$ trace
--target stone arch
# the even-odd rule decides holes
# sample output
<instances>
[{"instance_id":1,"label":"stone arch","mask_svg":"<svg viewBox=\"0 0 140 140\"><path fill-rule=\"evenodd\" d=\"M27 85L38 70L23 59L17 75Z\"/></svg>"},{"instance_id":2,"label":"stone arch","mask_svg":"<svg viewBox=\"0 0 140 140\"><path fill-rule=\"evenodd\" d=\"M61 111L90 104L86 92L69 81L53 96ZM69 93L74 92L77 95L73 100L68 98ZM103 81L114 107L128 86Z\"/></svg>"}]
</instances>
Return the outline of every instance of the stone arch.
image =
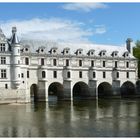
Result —
<instances>
[{"instance_id":1,"label":"stone arch","mask_svg":"<svg viewBox=\"0 0 140 140\"><path fill-rule=\"evenodd\" d=\"M127 96L125 97L132 95L134 95L136 93L135 86L132 82L128 81L127 81L123 83L120 89L121 93L121 96L123 97Z\"/></svg>"},{"instance_id":2,"label":"stone arch","mask_svg":"<svg viewBox=\"0 0 140 140\"><path fill-rule=\"evenodd\" d=\"M107 97L113 95L113 91L112 86L110 83L106 82L103 82L99 84L98 89L98 97Z\"/></svg>"},{"instance_id":3,"label":"stone arch","mask_svg":"<svg viewBox=\"0 0 140 140\"><path fill-rule=\"evenodd\" d=\"M31 102L34 102L38 101L38 85L36 84L32 84L30 88L30 96Z\"/></svg>"},{"instance_id":4,"label":"stone arch","mask_svg":"<svg viewBox=\"0 0 140 140\"><path fill-rule=\"evenodd\" d=\"M49 100L56 100L63 99L64 95L64 88L62 84L58 82L54 82L50 84L48 88L48 94Z\"/></svg>"},{"instance_id":5,"label":"stone arch","mask_svg":"<svg viewBox=\"0 0 140 140\"><path fill-rule=\"evenodd\" d=\"M73 87L73 98L76 98L74 99L78 98L82 99L83 97L83 99L89 97L90 97L89 86L84 82L77 82Z\"/></svg>"}]
</instances>

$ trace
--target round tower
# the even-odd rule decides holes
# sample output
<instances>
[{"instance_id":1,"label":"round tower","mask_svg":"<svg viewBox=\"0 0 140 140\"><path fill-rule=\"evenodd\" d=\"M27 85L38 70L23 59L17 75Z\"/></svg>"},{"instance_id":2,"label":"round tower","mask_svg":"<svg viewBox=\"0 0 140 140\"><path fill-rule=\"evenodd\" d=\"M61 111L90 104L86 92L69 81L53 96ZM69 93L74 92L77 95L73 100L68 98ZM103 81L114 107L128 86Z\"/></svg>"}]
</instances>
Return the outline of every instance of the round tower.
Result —
<instances>
[{"instance_id":1,"label":"round tower","mask_svg":"<svg viewBox=\"0 0 140 140\"><path fill-rule=\"evenodd\" d=\"M20 79L21 75L20 68L20 50L21 46L20 44L16 33L17 31L16 27L13 27L12 30L12 36L10 41L12 50L12 60L11 58L12 62L11 61L12 65L12 68L11 75L13 88L19 88L20 84Z\"/></svg>"}]
</instances>

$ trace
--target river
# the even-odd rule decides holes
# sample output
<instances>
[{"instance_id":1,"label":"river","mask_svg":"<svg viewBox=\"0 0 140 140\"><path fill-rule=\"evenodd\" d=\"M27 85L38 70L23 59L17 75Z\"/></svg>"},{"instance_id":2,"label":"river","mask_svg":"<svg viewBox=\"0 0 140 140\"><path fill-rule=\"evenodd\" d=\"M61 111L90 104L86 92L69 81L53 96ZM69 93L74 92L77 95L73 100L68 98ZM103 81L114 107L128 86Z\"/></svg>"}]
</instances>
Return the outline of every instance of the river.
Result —
<instances>
[{"instance_id":1,"label":"river","mask_svg":"<svg viewBox=\"0 0 140 140\"><path fill-rule=\"evenodd\" d=\"M45 103L45 102L22 104L6 104L0 105L0 137L140 137L140 99L101 99L99 100L73 101L73 102L66 101L50 102Z\"/></svg>"}]
</instances>

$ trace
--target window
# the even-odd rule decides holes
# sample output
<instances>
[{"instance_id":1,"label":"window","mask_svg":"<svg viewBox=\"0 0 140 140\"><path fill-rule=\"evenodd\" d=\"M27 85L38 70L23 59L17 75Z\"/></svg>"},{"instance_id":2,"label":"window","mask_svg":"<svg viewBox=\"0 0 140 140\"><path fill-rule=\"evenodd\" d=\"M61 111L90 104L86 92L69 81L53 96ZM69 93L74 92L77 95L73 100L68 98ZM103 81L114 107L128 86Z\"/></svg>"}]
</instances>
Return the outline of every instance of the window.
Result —
<instances>
[{"instance_id":1,"label":"window","mask_svg":"<svg viewBox=\"0 0 140 140\"><path fill-rule=\"evenodd\" d=\"M53 59L53 65L56 66L57 64L57 63L56 59Z\"/></svg>"},{"instance_id":2,"label":"window","mask_svg":"<svg viewBox=\"0 0 140 140\"><path fill-rule=\"evenodd\" d=\"M18 74L19 79L20 78L20 74Z\"/></svg>"},{"instance_id":3,"label":"window","mask_svg":"<svg viewBox=\"0 0 140 140\"><path fill-rule=\"evenodd\" d=\"M119 72L117 72L116 75L117 78L119 78Z\"/></svg>"},{"instance_id":4,"label":"window","mask_svg":"<svg viewBox=\"0 0 140 140\"><path fill-rule=\"evenodd\" d=\"M79 74L79 78L82 78L82 72L80 70Z\"/></svg>"},{"instance_id":5,"label":"window","mask_svg":"<svg viewBox=\"0 0 140 140\"><path fill-rule=\"evenodd\" d=\"M25 48L25 51L28 51L28 48Z\"/></svg>"},{"instance_id":6,"label":"window","mask_svg":"<svg viewBox=\"0 0 140 140\"><path fill-rule=\"evenodd\" d=\"M96 74L97 73L93 72L93 78L96 78Z\"/></svg>"},{"instance_id":7,"label":"window","mask_svg":"<svg viewBox=\"0 0 140 140\"><path fill-rule=\"evenodd\" d=\"M3 79L7 77L6 74L6 69L1 69L1 78Z\"/></svg>"},{"instance_id":8,"label":"window","mask_svg":"<svg viewBox=\"0 0 140 140\"><path fill-rule=\"evenodd\" d=\"M8 84L5 84L5 89L8 89Z\"/></svg>"},{"instance_id":9,"label":"window","mask_svg":"<svg viewBox=\"0 0 140 140\"><path fill-rule=\"evenodd\" d=\"M129 68L129 62L126 62L126 67Z\"/></svg>"},{"instance_id":10,"label":"window","mask_svg":"<svg viewBox=\"0 0 140 140\"><path fill-rule=\"evenodd\" d=\"M66 59L66 66L69 66L69 61L70 60Z\"/></svg>"},{"instance_id":11,"label":"window","mask_svg":"<svg viewBox=\"0 0 140 140\"><path fill-rule=\"evenodd\" d=\"M27 78L29 78L29 71L27 71Z\"/></svg>"},{"instance_id":12,"label":"window","mask_svg":"<svg viewBox=\"0 0 140 140\"><path fill-rule=\"evenodd\" d=\"M79 60L79 66L82 66L82 60Z\"/></svg>"},{"instance_id":13,"label":"window","mask_svg":"<svg viewBox=\"0 0 140 140\"><path fill-rule=\"evenodd\" d=\"M126 77L129 78L129 72L126 72Z\"/></svg>"},{"instance_id":14,"label":"window","mask_svg":"<svg viewBox=\"0 0 140 140\"><path fill-rule=\"evenodd\" d=\"M71 77L70 72L67 72L67 78L70 78Z\"/></svg>"},{"instance_id":15,"label":"window","mask_svg":"<svg viewBox=\"0 0 140 140\"><path fill-rule=\"evenodd\" d=\"M42 71L42 78L45 78L46 76L46 75L45 71Z\"/></svg>"},{"instance_id":16,"label":"window","mask_svg":"<svg viewBox=\"0 0 140 140\"><path fill-rule=\"evenodd\" d=\"M18 64L20 64L20 60L18 60Z\"/></svg>"},{"instance_id":17,"label":"window","mask_svg":"<svg viewBox=\"0 0 140 140\"><path fill-rule=\"evenodd\" d=\"M92 59L91 63L91 67L94 67L94 61Z\"/></svg>"},{"instance_id":18,"label":"window","mask_svg":"<svg viewBox=\"0 0 140 140\"><path fill-rule=\"evenodd\" d=\"M22 73L21 72L21 77L24 78L24 74Z\"/></svg>"},{"instance_id":19,"label":"window","mask_svg":"<svg viewBox=\"0 0 140 140\"><path fill-rule=\"evenodd\" d=\"M1 57L1 64L6 64L6 57Z\"/></svg>"},{"instance_id":20,"label":"window","mask_svg":"<svg viewBox=\"0 0 140 140\"><path fill-rule=\"evenodd\" d=\"M27 56L25 59L25 65L29 65L29 58Z\"/></svg>"},{"instance_id":21,"label":"window","mask_svg":"<svg viewBox=\"0 0 140 140\"><path fill-rule=\"evenodd\" d=\"M41 58L41 65L44 65L44 58Z\"/></svg>"},{"instance_id":22,"label":"window","mask_svg":"<svg viewBox=\"0 0 140 140\"><path fill-rule=\"evenodd\" d=\"M104 60L103 62L103 67L107 66L106 65L106 62Z\"/></svg>"},{"instance_id":23,"label":"window","mask_svg":"<svg viewBox=\"0 0 140 140\"><path fill-rule=\"evenodd\" d=\"M116 60L115 62L115 68L119 67L118 66L118 62Z\"/></svg>"},{"instance_id":24,"label":"window","mask_svg":"<svg viewBox=\"0 0 140 140\"><path fill-rule=\"evenodd\" d=\"M20 49L18 49L18 53L20 53Z\"/></svg>"},{"instance_id":25,"label":"window","mask_svg":"<svg viewBox=\"0 0 140 140\"><path fill-rule=\"evenodd\" d=\"M0 50L1 52L5 52L5 44L1 44L0 46Z\"/></svg>"},{"instance_id":26,"label":"window","mask_svg":"<svg viewBox=\"0 0 140 140\"><path fill-rule=\"evenodd\" d=\"M53 77L56 78L57 78L57 71L53 71Z\"/></svg>"},{"instance_id":27,"label":"window","mask_svg":"<svg viewBox=\"0 0 140 140\"><path fill-rule=\"evenodd\" d=\"M106 78L106 74L107 73L103 72L103 78Z\"/></svg>"}]
</instances>

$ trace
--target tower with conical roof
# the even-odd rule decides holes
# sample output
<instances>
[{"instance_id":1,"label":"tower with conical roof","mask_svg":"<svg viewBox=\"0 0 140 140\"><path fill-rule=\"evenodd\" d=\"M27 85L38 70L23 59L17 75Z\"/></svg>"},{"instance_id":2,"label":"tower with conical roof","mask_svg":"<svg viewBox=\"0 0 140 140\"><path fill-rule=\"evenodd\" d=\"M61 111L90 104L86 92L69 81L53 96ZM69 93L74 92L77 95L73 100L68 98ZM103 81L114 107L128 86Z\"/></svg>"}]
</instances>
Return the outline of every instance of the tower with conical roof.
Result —
<instances>
[{"instance_id":1,"label":"tower with conical roof","mask_svg":"<svg viewBox=\"0 0 140 140\"><path fill-rule=\"evenodd\" d=\"M13 27L12 30L12 36L10 40L12 55L11 54L12 59L11 57L12 63L11 61L12 67L12 74L11 72L12 76L11 74L13 88L17 89L18 87L19 89L20 83L20 72L21 74L20 69L21 69L20 66L20 50L21 46L17 36L17 31L16 27Z\"/></svg>"}]
</instances>

